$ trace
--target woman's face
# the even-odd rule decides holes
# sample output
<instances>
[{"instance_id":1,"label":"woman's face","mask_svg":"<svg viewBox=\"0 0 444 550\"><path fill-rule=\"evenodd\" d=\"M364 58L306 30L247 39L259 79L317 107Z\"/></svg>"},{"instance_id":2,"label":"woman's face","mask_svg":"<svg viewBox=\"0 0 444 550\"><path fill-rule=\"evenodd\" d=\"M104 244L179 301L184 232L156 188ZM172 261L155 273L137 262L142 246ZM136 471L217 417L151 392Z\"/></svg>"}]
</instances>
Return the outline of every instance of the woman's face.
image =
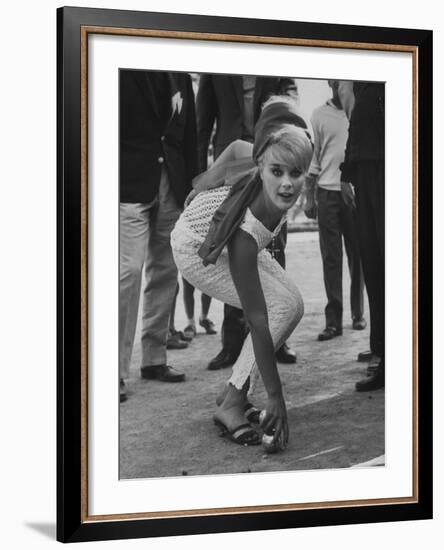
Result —
<instances>
[{"instance_id":1,"label":"woman's face","mask_svg":"<svg viewBox=\"0 0 444 550\"><path fill-rule=\"evenodd\" d=\"M275 207L282 211L286 211L291 208L299 197L304 182L305 176L298 167L289 165L270 157L266 157L261 167L261 175L265 195Z\"/></svg>"}]
</instances>

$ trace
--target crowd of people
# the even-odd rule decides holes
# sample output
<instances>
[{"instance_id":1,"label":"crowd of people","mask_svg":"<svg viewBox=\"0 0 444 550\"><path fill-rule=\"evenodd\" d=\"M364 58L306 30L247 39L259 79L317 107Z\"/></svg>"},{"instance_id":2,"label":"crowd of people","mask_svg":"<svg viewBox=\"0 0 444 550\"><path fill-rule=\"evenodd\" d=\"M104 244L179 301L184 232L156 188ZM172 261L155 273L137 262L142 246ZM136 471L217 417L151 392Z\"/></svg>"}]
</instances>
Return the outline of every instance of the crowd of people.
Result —
<instances>
[{"instance_id":1,"label":"crowd of people","mask_svg":"<svg viewBox=\"0 0 444 550\"><path fill-rule=\"evenodd\" d=\"M269 449L284 450L289 436L286 407L277 363L296 363L296 354L286 343L304 313L303 298L290 274L285 271L285 249L287 234L287 213L301 199L307 217L317 218L326 295L325 326L317 337L322 342L342 335L343 310L342 287L342 239L345 246L351 278L350 298L353 330L366 328L363 307L364 280L370 307L370 350L359 354L358 360L368 361L366 377L356 383L356 391L370 391L384 387L384 84L329 80L332 98L313 112L310 124L299 111L297 80L289 78L201 74L196 94L189 74L156 71L120 70L120 234L119 365L120 403L128 399L127 385L140 299L143 303L140 377L168 382L183 382L186 375L167 363L167 349L185 349L197 333L194 309L195 288L202 292L199 324L208 335L217 333L209 314L212 297L224 303L221 350L208 364L209 371L231 367L231 374L223 392L218 396L213 420L230 440L241 445L267 444ZM178 331L174 322L179 272L182 279L187 326ZM255 380L260 374L268 399L262 412L250 402Z\"/></svg>"}]
</instances>

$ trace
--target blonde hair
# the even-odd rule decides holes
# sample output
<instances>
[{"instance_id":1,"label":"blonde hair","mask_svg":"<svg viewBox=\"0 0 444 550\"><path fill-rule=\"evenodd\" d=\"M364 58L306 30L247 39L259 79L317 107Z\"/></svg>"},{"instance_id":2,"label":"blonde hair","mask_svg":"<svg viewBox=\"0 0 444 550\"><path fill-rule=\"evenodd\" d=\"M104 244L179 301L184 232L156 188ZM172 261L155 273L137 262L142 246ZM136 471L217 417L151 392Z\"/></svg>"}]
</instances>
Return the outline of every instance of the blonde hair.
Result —
<instances>
[{"instance_id":1,"label":"blonde hair","mask_svg":"<svg viewBox=\"0 0 444 550\"><path fill-rule=\"evenodd\" d=\"M261 156L257 159L258 165L261 166L271 157L277 162L291 166L297 166L302 173L308 172L313 153L313 147L310 138L305 129L296 126L292 124L284 124L277 130L270 135L265 149Z\"/></svg>"}]
</instances>

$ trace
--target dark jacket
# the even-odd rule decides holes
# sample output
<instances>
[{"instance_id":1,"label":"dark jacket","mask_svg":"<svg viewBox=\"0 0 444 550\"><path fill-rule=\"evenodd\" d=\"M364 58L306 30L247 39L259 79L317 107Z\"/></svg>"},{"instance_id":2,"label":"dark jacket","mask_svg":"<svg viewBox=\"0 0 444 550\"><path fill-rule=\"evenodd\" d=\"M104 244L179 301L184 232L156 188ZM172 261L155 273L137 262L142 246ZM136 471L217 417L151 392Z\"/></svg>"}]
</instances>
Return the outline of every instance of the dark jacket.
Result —
<instances>
[{"instance_id":1,"label":"dark jacket","mask_svg":"<svg viewBox=\"0 0 444 550\"><path fill-rule=\"evenodd\" d=\"M119 147L119 161L120 201L148 203L156 197L159 187L162 165L166 166L170 184L179 206L182 206L185 198L191 189L191 181L197 172L197 141L194 96L190 76L185 73L166 73L166 120L160 116L161 109L156 102L156 96L149 76L151 71L121 69L119 75L119 106L120 110Z\"/></svg>"},{"instance_id":2,"label":"dark jacket","mask_svg":"<svg viewBox=\"0 0 444 550\"><path fill-rule=\"evenodd\" d=\"M244 105L242 81L242 75L225 75L205 74L201 76L196 102L198 141L198 153L199 171L204 171L207 167L207 155L214 124L216 121L216 129L213 142L214 148L214 157L217 158L230 143L243 137L243 121ZM263 103L272 95L285 93L289 88L296 88L295 80L291 78L285 78L257 76L256 81L253 102L254 124L258 120Z\"/></svg>"},{"instance_id":3,"label":"dark jacket","mask_svg":"<svg viewBox=\"0 0 444 550\"><path fill-rule=\"evenodd\" d=\"M349 140L347 154L347 161L352 162L366 160L380 160L384 159L385 151L385 96L384 83L356 82L354 84L355 105L351 114L349 130Z\"/></svg>"},{"instance_id":4,"label":"dark jacket","mask_svg":"<svg viewBox=\"0 0 444 550\"><path fill-rule=\"evenodd\" d=\"M204 266L210 264L215 264L222 250L234 234L244 218L246 210L261 189L262 183L258 172L256 171L252 177L249 173L232 186L228 195L216 211L213 217L206 237L198 252L199 256L203 259Z\"/></svg>"}]
</instances>

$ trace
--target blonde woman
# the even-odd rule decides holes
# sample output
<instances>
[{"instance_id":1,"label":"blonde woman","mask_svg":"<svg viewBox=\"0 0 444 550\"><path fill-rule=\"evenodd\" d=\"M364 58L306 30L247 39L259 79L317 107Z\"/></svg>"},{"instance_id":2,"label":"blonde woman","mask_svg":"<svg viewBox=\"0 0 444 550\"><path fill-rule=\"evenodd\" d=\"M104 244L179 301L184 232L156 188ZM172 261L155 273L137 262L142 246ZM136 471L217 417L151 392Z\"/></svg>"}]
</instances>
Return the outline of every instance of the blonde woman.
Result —
<instances>
[{"instance_id":1,"label":"blonde woman","mask_svg":"<svg viewBox=\"0 0 444 550\"><path fill-rule=\"evenodd\" d=\"M239 141L232 143L213 167L197 180L195 195L182 214L171 235L173 254L181 274L193 285L213 298L243 309L250 331L214 414L214 420L231 440L242 445L258 445L262 439L245 418L249 377L257 365L267 393L267 402L261 427L283 449L287 443L289 435L286 407L274 352L291 334L303 315L303 303L301 295L293 281L264 248L277 235L286 218L286 213L294 204L300 195L312 156L312 144L305 121L301 118L293 101L278 96L266 103L256 126L254 145Z\"/></svg>"}]
</instances>

